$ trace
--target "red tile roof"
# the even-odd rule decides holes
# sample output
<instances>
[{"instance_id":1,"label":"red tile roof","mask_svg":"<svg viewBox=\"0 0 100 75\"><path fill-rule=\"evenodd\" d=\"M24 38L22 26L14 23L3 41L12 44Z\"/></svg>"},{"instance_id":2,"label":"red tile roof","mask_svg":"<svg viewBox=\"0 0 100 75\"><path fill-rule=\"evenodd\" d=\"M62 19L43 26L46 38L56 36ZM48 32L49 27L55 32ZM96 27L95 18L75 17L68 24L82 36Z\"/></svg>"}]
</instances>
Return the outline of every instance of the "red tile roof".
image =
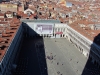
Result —
<instances>
[{"instance_id":1,"label":"red tile roof","mask_svg":"<svg viewBox=\"0 0 100 75\"><path fill-rule=\"evenodd\" d=\"M10 19L6 19L11 22L0 22L1 25L2 23L6 25L8 27L1 27L0 25L0 62L2 60L11 42L15 35L17 30L18 30L19 25L21 24L20 20L18 20L17 18L14 18ZM10 23L10 26L7 24Z\"/></svg>"},{"instance_id":2,"label":"red tile roof","mask_svg":"<svg viewBox=\"0 0 100 75\"><path fill-rule=\"evenodd\" d=\"M0 16L4 16L4 14L2 13L0 13Z\"/></svg>"},{"instance_id":3,"label":"red tile roof","mask_svg":"<svg viewBox=\"0 0 100 75\"><path fill-rule=\"evenodd\" d=\"M80 21L76 21L78 22L73 22L73 23L69 25L71 27L81 34L86 37L92 41L93 41L95 36L97 36L100 32L100 30L92 30L88 28L86 29L81 28L78 24ZM86 23L87 25L89 24L87 23ZM83 22L82 21L82 23L83 23Z\"/></svg>"}]
</instances>

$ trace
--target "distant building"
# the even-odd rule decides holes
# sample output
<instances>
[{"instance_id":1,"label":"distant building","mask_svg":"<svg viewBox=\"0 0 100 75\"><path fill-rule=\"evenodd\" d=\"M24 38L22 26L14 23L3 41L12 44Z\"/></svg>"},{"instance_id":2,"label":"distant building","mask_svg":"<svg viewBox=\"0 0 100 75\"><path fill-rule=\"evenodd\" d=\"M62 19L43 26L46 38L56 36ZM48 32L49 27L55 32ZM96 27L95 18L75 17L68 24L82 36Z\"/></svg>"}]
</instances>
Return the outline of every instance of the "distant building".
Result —
<instances>
[{"instance_id":1,"label":"distant building","mask_svg":"<svg viewBox=\"0 0 100 75\"><path fill-rule=\"evenodd\" d=\"M66 2L66 7L72 7L72 3L70 2Z\"/></svg>"},{"instance_id":2,"label":"distant building","mask_svg":"<svg viewBox=\"0 0 100 75\"><path fill-rule=\"evenodd\" d=\"M70 2L65 1L67 0L59 0L58 4L68 7L72 7L72 3Z\"/></svg>"},{"instance_id":3,"label":"distant building","mask_svg":"<svg viewBox=\"0 0 100 75\"><path fill-rule=\"evenodd\" d=\"M62 6L66 6L66 0L59 0L59 4L64 5Z\"/></svg>"},{"instance_id":4,"label":"distant building","mask_svg":"<svg viewBox=\"0 0 100 75\"><path fill-rule=\"evenodd\" d=\"M1 12L7 12L8 11L17 12L17 5L15 4L0 4L0 8Z\"/></svg>"},{"instance_id":5,"label":"distant building","mask_svg":"<svg viewBox=\"0 0 100 75\"><path fill-rule=\"evenodd\" d=\"M28 15L33 14L34 14L34 11L29 8L25 10L24 13L25 14L30 14Z\"/></svg>"},{"instance_id":6,"label":"distant building","mask_svg":"<svg viewBox=\"0 0 100 75\"><path fill-rule=\"evenodd\" d=\"M59 3L61 3L65 4L66 2L66 0L60 0Z\"/></svg>"},{"instance_id":7,"label":"distant building","mask_svg":"<svg viewBox=\"0 0 100 75\"><path fill-rule=\"evenodd\" d=\"M13 18L13 12L9 11L8 10L5 14L7 18Z\"/></svg>"}]
</instances>

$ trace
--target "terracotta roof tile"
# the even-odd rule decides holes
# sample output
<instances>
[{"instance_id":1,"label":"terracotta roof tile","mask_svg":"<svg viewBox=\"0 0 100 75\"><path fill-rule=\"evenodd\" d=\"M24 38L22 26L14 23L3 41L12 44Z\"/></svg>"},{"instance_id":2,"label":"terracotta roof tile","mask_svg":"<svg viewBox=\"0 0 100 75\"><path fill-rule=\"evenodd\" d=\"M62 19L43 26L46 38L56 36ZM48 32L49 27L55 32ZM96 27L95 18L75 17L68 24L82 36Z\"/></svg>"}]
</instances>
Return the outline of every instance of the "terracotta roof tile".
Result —
<instances>
[{"instance_id":1,"label":"terracotta roof tile","mask_svg":"<svg viewBox=\"0 0 100 75\"><path fill-rule=\"evenodd\" d=\"M0 13L0 16L4 16L4 14L2 13Z\"/></svg>"},{"instance_id":2,"label":"terracotta roof tile","mask_svg":"<svg viewBox=\"0 0 100 75\"><path fill-rule=\"evenodd\" d=\"M1 22L0 23L0 24L4 23L3 24L5 23L6 26L8 27L1 27L0 25L0 63L3 58L12 40L12 39L15 35L18 28L21 23L20 20L16 19L18 18L13 18L11 19L6 19L11 22ZM9 24L6 24L7 23L11 23L10 24L10 27Z\"/></svg>"},{"instance_id":3,"label":"terracotta roof tile","mask_svg":"<svg viewBox=\"0 0 100 75\"><path fill-rule=\"evenodd\" d=\"M78 24L78 22L72 22L74 23L70 24L70 26L81 34L83 35L92 41L93 41L95 36L100 33L100 30L96 30L86 29L81 28Z\"/></svg>"}]
</instances>

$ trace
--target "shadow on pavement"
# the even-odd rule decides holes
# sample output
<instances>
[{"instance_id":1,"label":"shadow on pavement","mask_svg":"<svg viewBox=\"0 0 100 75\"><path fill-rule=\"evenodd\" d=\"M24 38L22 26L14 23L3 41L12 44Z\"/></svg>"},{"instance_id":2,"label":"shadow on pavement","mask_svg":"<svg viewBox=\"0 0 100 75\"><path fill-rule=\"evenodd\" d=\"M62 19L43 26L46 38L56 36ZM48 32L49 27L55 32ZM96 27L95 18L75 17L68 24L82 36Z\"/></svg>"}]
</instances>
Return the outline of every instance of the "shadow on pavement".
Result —
<instances>
[{"instance_id":1,"label":"shadow on pavement","mask_svg":"<svg viewBox=\"0 0 100 75\"><path fill-rule=\"evenodd\" d=\"M89 56L83 71L81 75L100 75L100 64L99 61L100 63L100 58L99 57L100 53L97 49L97 47L100 47L100 34L99 34L94 38L93 43L92 45L91 43L91 46Z\"/></svg>"},{"instance_id":2,"label":"shadow on pavement","mask_svg":"<svg viewBox=\"0 0 100 75\"><path fill-rule=\"evenodd\" d=\"M23 23L24 31L24 35L23 33L24 37L23 39L24 39L21 47L20 52L18 59L17 66L16 70L13 72L13 75L48 75L47 65L45 57L46 57L44 45L44 41L42 37L38 34L25 23Z\"/></svg>"}]
</instances>

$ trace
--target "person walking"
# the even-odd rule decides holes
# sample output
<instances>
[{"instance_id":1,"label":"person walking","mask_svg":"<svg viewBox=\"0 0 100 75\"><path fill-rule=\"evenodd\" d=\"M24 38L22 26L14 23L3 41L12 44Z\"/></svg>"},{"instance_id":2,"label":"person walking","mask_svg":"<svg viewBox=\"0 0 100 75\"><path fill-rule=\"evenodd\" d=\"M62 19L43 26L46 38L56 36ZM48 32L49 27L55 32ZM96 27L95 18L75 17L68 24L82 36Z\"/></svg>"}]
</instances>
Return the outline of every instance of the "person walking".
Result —
<instances>
[{"instance_id":1,"label":"person walking","mask_svg":"<svg viewBox=\"0 0 100 75\"><path fill-rule=\"evenodd\" d=\"M57 62L57 65L59 65L59 62Z\"/></svg>"}]
</instances>

